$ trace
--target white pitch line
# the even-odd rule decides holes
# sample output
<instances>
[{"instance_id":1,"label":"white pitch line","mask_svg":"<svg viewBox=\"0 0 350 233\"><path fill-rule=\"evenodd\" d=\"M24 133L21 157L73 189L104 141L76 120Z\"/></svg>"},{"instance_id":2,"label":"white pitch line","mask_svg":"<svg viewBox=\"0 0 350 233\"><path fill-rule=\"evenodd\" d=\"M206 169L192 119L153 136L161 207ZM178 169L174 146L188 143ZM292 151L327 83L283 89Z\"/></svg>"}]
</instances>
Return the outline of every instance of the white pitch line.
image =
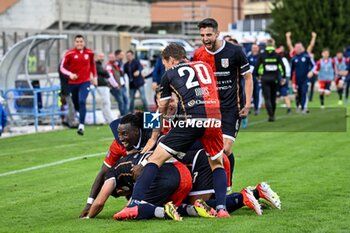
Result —
<instances>
[{"instance_id":1,"label":"white pitch line","mask_svg":"<svg viewBox=\"0 0 350 233\"><path fill-rule=\"evenodd\" d=\"M75 157L68 159L58 161L41 165L30 167L28 168L11 171L10 172L0 173L0 177L25 172L39 169L49 167L58 165L73 161L78 160L84 158L88 158L106 154L106 152L100 152L98 153L97 153L86 155Z\"/></svg>"}]
</instances>

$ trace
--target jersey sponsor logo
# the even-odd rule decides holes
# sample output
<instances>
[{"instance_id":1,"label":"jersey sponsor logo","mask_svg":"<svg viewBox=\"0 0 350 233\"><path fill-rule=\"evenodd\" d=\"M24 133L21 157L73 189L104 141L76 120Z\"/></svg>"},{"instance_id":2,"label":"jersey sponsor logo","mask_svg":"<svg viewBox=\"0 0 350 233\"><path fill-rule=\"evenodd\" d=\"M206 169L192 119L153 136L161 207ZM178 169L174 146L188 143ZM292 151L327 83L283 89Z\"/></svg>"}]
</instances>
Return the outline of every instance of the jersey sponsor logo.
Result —
<instances>
[{"instance_id":1,"label":"jersey sponsor logo","mask_svg":"<svg viewBox=\"0 0 350 233\"><path fill-rule=\"evenodd\" d=\"M230 75L230 71L225 71L221 72L214 72L214 75L218 77L225 76L229 76Z\"/></svg>"},{"instance_id":2,"label":"jersey sponsor logo","mask_svg":"<svg viewBox=\"0 0 350 233\"><path fill-rule=\"evenodd\" d=\"M88 60L89 59L89 55L87 54L84 55L85 60Z\"/></svg>"},{"instance_id":3,"label":"jersey sponsor logo","mask_svg":"<svg viewBox=\"0 0 350 233\"><path fill-rule=\"evenodd\" d=\"M196 96L209 96L210 94L208 88L209 87L200 87L195 89Z\"/></svg>"},{"instance_id":4,"label":"jersey sponsor logo","mask_svg":"<svg viewBox=\"0 0 350 233\"><path fill-rule=\"evenodd\" d=\"M194 106L196 103L196 101L194 100L190 100L192 101L189 101L187 105L190 107Z\"/></svg>"},{"instance_id":5,"label":"jersey sponsor logo","mask_svg":"<svg viewBox=\"0 0 350 233\"><path fill-rule=\"evenodd\" d=\"M190 107L191 107L195 105L199 105L210 104L208 105L212 104L216 104L219 102L215 100L192 100L190 101L186 104Z\"/></svg>"},{"instance_id":6,"label":"jersey sponsor logo","mask_svg":"<svg viewBox=\"0 0 350 233\"><path fill-rule=\"evenodd\" d=\"M74 59L78 59L78 55L76 55L75 54Z\"/></svg>"},{"instance_id":7,"label":"jersey sponsor logo","mask_svg":"<svg viewBox=\"0 0 350 233\"><path fill-rule=\"evenodd\" d=\"M229 59L227 58L222 58L221 61L221 66L224 68L228 68L229 64Z\"/></svg>"},{"instance_id":8,"label":"jersey sponsor logo","mask_svg":"<svg viewBox=\"0 0 350 233\"><path fill-rule=\"evenodd\" d=\"M149 129L160 128L160 118L161 114L157 111L158 112L144 112L143 117L143 125L144 129Z\"/></svg>"}]
</instances>

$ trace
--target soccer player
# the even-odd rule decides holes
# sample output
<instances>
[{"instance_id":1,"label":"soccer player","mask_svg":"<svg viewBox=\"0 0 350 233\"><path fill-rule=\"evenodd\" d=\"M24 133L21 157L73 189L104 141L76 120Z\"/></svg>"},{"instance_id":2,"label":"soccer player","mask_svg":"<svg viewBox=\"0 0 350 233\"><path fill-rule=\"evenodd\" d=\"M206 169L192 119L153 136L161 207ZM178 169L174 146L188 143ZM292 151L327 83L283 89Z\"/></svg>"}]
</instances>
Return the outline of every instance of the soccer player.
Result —
<instances>
[{"instance_id":1,"label":"soccer player","mask_svg":"<svg viewBox=\"0 0 350 233\"><path fill-rule=\"evenodd\" d=\"M79 111L79 124L77 133L80 135L84 135L84 128L86 112L86 100L89 93L91 83L95 86L97 86L97 78L96 67L94 59L94 53L92 50L85 47L85 38L81 35L76 35L74 39L74 48L66 52L61 63L60 69L62 73L69 77L69 85L70 91L74 105L76 111ZM90 84L90 77L91 73L93 77Z\"/></svg>"},{"instance_id":2,"label":"soccer player","mask_svg":"<svg viewBox=\"0 0 350 233\"><path fill-rule=\"evenodd\" d=\"M172 91L178 96L180 102L178 110L179 117L178 124L172 128L158 145L153 153L149 158L143 172L137 181L134 188L131 203L115 216L121 218L125 216L134 215L137 210L137 205L144 199L144 195L150 186L156 176L160 166L167 160L174 156L179 158L184 157L187 152L195 141L200 140L209 156L209 163L213 173L213 184L215 192L216 202L216 209L220 218L229 217L228 213L225 206L225 196L227 185L227 177L222 163L223 145L220 121L221 117L219 110L219 100L217 91L215 78L209 65L202 62L184 62L185 53L184 49L179 45L175 44L170 44L162 52L163 63L167 71L163 77L160 84L161 96L159 109L160 113L167 113L167 111Z\"/></svg>"},{"instance_id":3,"label":"soccer player","mask_svg":"<svg viewBox=\"0 0 350 233\"><path fill-rule=\"evenodd\" d=\"M220 109L222 117L222 130L224 141L224 149L225 153L230 159L232 173L234 166L234 157L232 149L233 143L237 136L240 126L242 117L246 117L248 114L250 109L253 86L252 75L250 69L249 63L241 47L218 39L219 33L218 28L218 24L215 19L208 18L201 21L198 25L203 46L195 51L193 59L195 61L202 61L208 63L211 67L216 77L220 101ZM243 86L243 79L244 81L244 89Z\"/></svg>"},{"instance_id":4,"label":"soccer player","mask_svg":"<svg viewBox=\"0 0 350 233\"><path fill-rule=\"evenodd\" d=\"M314 65L310 57L306 51L305 53L305 49L302 43L297 43L295 46L296 55L292 58L291 63L291 70L293 85L293 87L295 87L300 104L302 113L307 113L307 98L308 86L309 78L313 77L313 72L312 72Z\"/></svg>"},{"instance_id":5,"label":"soccer player","mask_svg":"<svg viewBox=\"0 0 350 233\"><path fill-rule=\"evenodd\" d=\"M285 76L285 69L281 57L275 52L274 41L273 39L268 39L267 46L265 50L259 57L255 66L254 72L260 77L262 84L263 95L265 100L266 109L269 117L267 121L271 122L275 121L276 100L278 87L279 87L279 83L286 83Z\"/></svg>"},{"instance_id":6,"label":"soccer player","mask_svg":"<svg viewBox=\"0 0 350 233\"><path fill-rule=\"evenodd\" d=\"M89 197L85 206L79 217L86 217L95 199L99 193L103 184L105 176L110 168L123 157L127 156L127 151L134 149L141 151L147 142L151 135L152 131L147 129L143 129L143 113L139 112L134 114L129 114L120 119L115 120L110 124L113 134L115 138L112 143L108 151L101 168L95 179L91 189ZM119 138L117 129L119 128L119 124L124 130L123 135L120 135L124 138Z\"/></svg>"},{"instance_id":7,"label":"soccer player","mask_svg":"<svg viewBox=\"0 0 350 233\"><path fill-rule=\"evenodd\" d=\"M181 220L181 218L176 211L176 206L179 206L187 195L192 186L192 180L190 172L184 165L177 161L172 162L168 162L161 166L149 190L145 193L144 202L139 205L136 214L127 218L140 220L143 219L149 219L154 217L163 218L167 216L175 220ZM134 183L134 179L132 174L132 170L135 165L142 163L150 154L141 154L135 149L128 150L128 155L120 159L114 166L110 168L105 178L105 181L98 196L92 205L87 216L89 218L93 218L102 211L105 203L110 195L117 197L124 195L128 198L133 190ZM118 130L120 135L124 133L124 129L123 125L119 125ZM126 218L119 218L116 214L113 219L121 220ZM165 208L159 208L164 205L165 203Z\"/></svg>"},{"instance_id":8,"label":"soccer player","mask_svg":"<svg viewBox=\"0 0 350 233\"><path fill-rule=\"evenodd\" d=\"M316 67L315 73L318 75L319 88L319 92L321 107L322 109L325 108L324 99L324 95L329 96L331 92L330 88L331 84L335 77L335 69L334 64L331 58L330 57L330 53L328 48L324 48L322 52L322 58L317 62Z\"/></svg>"},{"instance_id":9,"label":"soccer player","mask_svg":"<svg viewBox=\"0 0 350 233\"><path fill-rule=\"evenodd\" d=\"M343 103L342 99L343 95L344 86L346 79L346 73L347 65L349 62L349 60L344 57L342 51L338 51L340 52L337 52L336 56L333 60L334 65L336 70L336 78L335 83L336 81L337 90L339 97L338 105L342 105Z\"/></svg>"}]
</instances>

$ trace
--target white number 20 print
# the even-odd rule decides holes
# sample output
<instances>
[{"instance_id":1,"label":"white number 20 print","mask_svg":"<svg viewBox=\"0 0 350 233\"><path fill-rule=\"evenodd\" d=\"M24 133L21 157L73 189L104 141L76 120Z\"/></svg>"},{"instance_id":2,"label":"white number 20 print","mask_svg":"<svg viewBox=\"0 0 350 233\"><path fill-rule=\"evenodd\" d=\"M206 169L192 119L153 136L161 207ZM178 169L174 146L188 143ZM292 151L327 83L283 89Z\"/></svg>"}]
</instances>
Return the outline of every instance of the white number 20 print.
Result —
<instances>
[{"instance_id":1,"label":"white number 20 print","mask_svg":"<svg viewBox=\"0 0 350 233\"><path fill-rule=\"evenodd\" d=\"M185 71L187 71L189 76L186 82L186 85L187 89L193 88L194 87L199 86L199 82L197 81L193 81L193 80L195 76L195 72L193 68L189 67L182 67L178 69L178 74L179 72L180 77L182 77L185 75ZM197 72L199 79L203 84L210 84L212 81L209 72L207 68L204 64L198 63L200 64L195 64L194 67Z\"/></svg>"}]
</instances>

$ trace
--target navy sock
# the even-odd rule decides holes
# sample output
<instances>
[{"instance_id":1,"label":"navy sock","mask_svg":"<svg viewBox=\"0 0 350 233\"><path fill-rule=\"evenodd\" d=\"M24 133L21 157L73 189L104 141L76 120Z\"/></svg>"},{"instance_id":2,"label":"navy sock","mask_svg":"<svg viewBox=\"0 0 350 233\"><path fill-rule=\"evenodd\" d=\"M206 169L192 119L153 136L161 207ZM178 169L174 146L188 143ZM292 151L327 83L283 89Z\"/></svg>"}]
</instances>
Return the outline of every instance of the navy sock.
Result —
<instances>
[{"instance_id":1,"label":"navy sock","mask_svg":"<svg viewBox=\"0 0 350 233\"><path fill-rule=\"evenodd\" d=\"M233 193L231 194L226 196L226 205L227 211L231 213L232 212L238 209L243 207L244 206L243 201L243 195L240 193ZM213 208L217 207L216 206L216 202L215 199L211 199L207 201L206 200L206 204Z\"/></svg>"},{"instance_id":2,"label":"navy sock","mask_svg":"<svg viewBox=\"0 0 350 233\"><path fill-rule=\"evenodd\" d=\"M234 154L232 152L228 157L230 164L230 173L231 175L230 186L232 186L233 174L234 170L235 162Z\"/></svg>"},{"instance_id":3,"label":"navy sock","mask_svg":"<svg viewBox=\"0 0 350 233\"><path fill-rule=\"evenodd\" d=\"M132 196L133 201L134 200L141 201L144 197L144 195L148 190L150 186L155 178L159 169L159 167L154 163L149 163L145 166L144 170L141 175L137 180L135 184Z\"/></svg>"},{"instance_id":4,"label":"navy sock","mask_svg":"<svg viewBox=\"0 0 350 233\"><path fill-rule=\"evenodd\" d=\"M227 181L227 177L224 168L216 168L213 172L213 185L215 193L216 201L216 209L226 209L226 199Z\"/></svg>"},{"instance_id":5,"label":"navy sock","mask_svg":"<svg viewBox=\"0 0 350 233\"><path fill-rule=\"evenodd\" d=\"M256 199L258 200L260 197L259 193L257 189L256 189L252 190L252 191L255 198Z\"/></svg>"},{"instance_id":6,"label":"navy sock","mask_svg":"<svg viewBox=\"0 0 350 233\"><path fill-rule=\"evenodd\" d=\"M232 193L229 195L227 195L226 199L226 203L227 211L231 213L232 212L238 209L243 207L244 206L243 201L243 195L240 193Z\"/></svg>"},{"instance_id":7,"label":"navy sock","mask_svg":"<svg viewBox=\"0 0 350 233\"><path fill-rule=\"evenodd\" d=\"M178 212L180 216L188 216L188 214L186 210L188 205L186 204L182 204L177 208L177 212Z\"/></svg>"},{"instance_id":8,"label":"navy sock","mask_svg":"<svg viewBox=\"0 0 350 233\"><path fill-rule=\"evenodd\" d=\"M138 215L136 219L139 220L146 219L150 219L154 217L155 217L155 212L156 206L153 205L148 203L141 203L143 204L139 204L138 209Z\"/></svg>"}]
</instances>

